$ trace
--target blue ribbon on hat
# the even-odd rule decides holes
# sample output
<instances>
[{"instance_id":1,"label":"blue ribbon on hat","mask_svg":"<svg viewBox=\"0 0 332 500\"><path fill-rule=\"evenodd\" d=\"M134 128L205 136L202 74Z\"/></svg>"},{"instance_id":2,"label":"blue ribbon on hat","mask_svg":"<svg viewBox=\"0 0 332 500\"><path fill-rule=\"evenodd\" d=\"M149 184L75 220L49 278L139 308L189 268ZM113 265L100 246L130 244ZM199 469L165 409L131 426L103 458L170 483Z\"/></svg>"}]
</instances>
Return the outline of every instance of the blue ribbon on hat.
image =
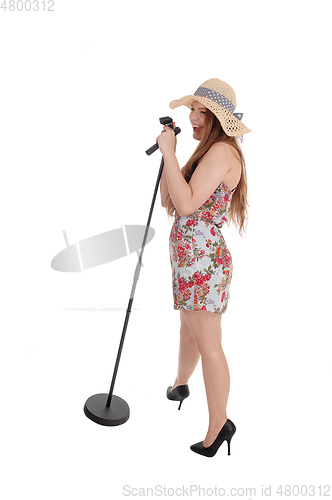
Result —
<instances>
[{"instance_id":1,"label":"blue ribbon on hat","mask_svg":"<svg viewBox=\"0 0 332 500\"><path fill-rule=\"evenodd\" d=\"M235 107L231 101L221 94L216 91L210 89L205 87L199 87L194 94L195 95L205 97L216 102L218 104L226 109L231 112L234 116L236 118L241 121L243 116L243 113L234 113L234 111Z\"/></svg>"},{"instance_id":2,"label":"blue ribbon on hat","mask_svg":"<svg viewBox=\"0 0 332 500\"><path fill-rule=\"evenodd\" d=\"M241 121L243 116L243 113L234 113L233 111L233 114L237 119Z\"/></svg>"}]
</instances>

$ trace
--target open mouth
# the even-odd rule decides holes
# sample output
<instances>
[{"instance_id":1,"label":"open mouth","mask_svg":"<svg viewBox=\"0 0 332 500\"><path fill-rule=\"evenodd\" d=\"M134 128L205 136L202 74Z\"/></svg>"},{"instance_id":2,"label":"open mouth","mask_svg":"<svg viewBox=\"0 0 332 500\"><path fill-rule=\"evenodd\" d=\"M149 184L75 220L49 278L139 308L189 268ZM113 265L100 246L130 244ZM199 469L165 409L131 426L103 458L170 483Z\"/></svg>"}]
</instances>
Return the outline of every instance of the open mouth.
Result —
<instances>
[{"instance_id":1,"label":"open mouth","mask_svg":"<svg viewBox=\"0 0 332 500\"><path fill-rule=\"evenodd\" d=\"M200 133L203 129L203 127L193 126L193 129L194 133Z\"/></svg>"}]
</instances>

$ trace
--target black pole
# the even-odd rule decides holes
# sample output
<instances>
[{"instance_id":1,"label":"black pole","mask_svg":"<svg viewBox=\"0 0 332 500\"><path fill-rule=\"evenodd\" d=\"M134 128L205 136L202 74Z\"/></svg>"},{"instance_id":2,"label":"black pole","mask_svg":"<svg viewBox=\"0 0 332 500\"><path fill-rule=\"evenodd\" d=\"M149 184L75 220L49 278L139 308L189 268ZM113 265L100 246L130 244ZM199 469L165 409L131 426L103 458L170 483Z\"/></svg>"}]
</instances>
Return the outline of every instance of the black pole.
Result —
<instances>
[{"instance_id":1,"label":"black pole","mask_svg":"<svg viewBox=\"0 0 332 500\"><path fill-rule=\"evenodd\" d=\"M111 386L106 405L108 407L110 407L115 382L124 342L127 328L128 324L137 283L140 274L142 262L142 258L149 229L153 211L155 202L162 173L164 165L164 160L162 156L161 163L156 183L149 214L145 232L141 249L133 280L133 284L129 301L128 303L126 315L121 338L114 370L113 375Z\"/></svg>"},{"instance_id":2,"label":"black pole","mask_svg":"<svg viewBox=\"0 0 332 500\"><path fill-rule=\"evenodd\" d=\"M120 361L133 301L137 283L139 277L142 264L142 259L152 215L160 181L162 175L164 164L164 158L162 157L159 171L154 191L146 228L142 244L138 261L136 266L130 298L128 304L122 333L120 341L110 389L109 394L96 394L90 397L86 402L84 408L84 412L87 417L98 424L109 426L115 426L125 423L129 418L130 411L127 403L120 397L113 395L113 391ZM170 124L172 129L172 120L170 117L160 118L160 123L165 124ZM157 144L145 152L149 155L158 148ZM174 130L175 136L182 131L177 126Z\"/></svg>"}]
</instances>

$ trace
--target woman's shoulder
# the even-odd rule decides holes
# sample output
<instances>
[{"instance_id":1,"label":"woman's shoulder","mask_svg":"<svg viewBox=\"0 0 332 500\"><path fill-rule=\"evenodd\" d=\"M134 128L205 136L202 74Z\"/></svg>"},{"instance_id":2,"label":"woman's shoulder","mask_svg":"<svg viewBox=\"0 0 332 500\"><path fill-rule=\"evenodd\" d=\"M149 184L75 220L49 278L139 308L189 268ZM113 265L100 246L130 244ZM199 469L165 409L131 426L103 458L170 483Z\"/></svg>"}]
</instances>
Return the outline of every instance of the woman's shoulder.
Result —
<instances>
[{"instance_id":1,"label":"woman's shoulder","mask_svg":"<svg viewBox=\"0 0 332 500\"><path fill-rule=\"evenodd\" d=\"M236 148L231 144L224 141L218 141L220 142L215 142L210 148L208 151L214 154L217 154L224 157L234 157L240 160L240 157L238 152Z\"/></svg>"},{"instance_id":2,"label":"woman's shoulder","mask_svg":"<svg viewBox=\"0 0 332 500\"><path fill-rule=\"evenodd\" d=\"M235 147L228 143L223 141L215 142L205 154L206 158L218 158L219 161L221 161L233 164L241 161L240 155Z\"/></svg>"}]
</instances>

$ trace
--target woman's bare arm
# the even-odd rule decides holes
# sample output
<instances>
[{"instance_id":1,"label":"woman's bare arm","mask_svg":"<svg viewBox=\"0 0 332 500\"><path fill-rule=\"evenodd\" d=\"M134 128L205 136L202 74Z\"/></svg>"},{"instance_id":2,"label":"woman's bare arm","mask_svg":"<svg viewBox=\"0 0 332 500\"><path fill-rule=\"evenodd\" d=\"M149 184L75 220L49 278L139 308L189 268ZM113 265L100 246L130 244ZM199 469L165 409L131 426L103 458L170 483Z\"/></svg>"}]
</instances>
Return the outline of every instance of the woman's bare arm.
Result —
<instances>
[{"instance_id":1,"label":"woman's bare arm","mask_svg":"<svg viewBox=\"0 0 332 500\"><path fill-rule=\"evenodd\" d=\"M164 207L166 207L166 200L169 193L167 184L166 173L164 168L163 170L160 182L160 187L161 205Z\"/></svg>"},{"instance_id":2,"label":"woman's bare arm","mask_svg":"<svg viewBox=\"0 0 332 500\"><path fill-rule=\"evenodd\" d=\"M158 136L157 142L163 154L165 163L164 168L166 175L167 188L174 205L180 216L186 216L192 213L200 207L210 196L225 177L230 169L231 164L230 159L232 154L227 146L221 143L214 144L201 160L192 177L188 185L183 177L178 164L173 145L174 137L170 130Z\"/></svg>"}]
</instances>

